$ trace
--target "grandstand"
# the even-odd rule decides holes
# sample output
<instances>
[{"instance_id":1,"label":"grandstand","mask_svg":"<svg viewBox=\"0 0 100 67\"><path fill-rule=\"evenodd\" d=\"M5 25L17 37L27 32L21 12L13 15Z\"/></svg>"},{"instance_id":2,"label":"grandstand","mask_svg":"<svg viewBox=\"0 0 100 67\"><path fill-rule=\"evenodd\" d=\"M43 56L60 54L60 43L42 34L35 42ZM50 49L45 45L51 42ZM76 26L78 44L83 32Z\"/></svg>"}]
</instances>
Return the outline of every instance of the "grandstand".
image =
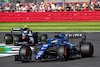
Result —
<instances>
[{"instance_id":1,"label":"grandstand","mask_svg":"<svg viewBox=\"0 0 100 67\"><path fill-rule=\"evenodd\" d=\"M90 0L65 0L65 2L90 2ZM62 2L64 0L44 0L44 2Z\"/></svg>"},{"instance_id":2,"label":"grandstand","mask_svg":"<svg viewBox=\"0 0 100 67\"><path fill-rule=\"evenodd\" d=\"M64 0L0 0L0 3L17 3L15 2L19 1L23 3L29 3L32 2L30 3L35 2L35 3L42 2L46 3L51 2L62 2ZM88 2L93 1L95 0L65 0L65 2ZM100 1L100 0L96 0L96 1Z\"/></svg>"},{"instance_id":3,"label":"grandstand","mask_svg":"<svg viewBox=\"0 0 100 67\"><path fill-rule=\"evenodd\" d=\"M65 2L65 5L63 2L64 0L0 0L0 22L44 22L42 21L46 22L44 21L48 22L63 21L100 21L100 2L97 2L100 0L65 0L66 4Z\"/></svg>"}]
</instances>

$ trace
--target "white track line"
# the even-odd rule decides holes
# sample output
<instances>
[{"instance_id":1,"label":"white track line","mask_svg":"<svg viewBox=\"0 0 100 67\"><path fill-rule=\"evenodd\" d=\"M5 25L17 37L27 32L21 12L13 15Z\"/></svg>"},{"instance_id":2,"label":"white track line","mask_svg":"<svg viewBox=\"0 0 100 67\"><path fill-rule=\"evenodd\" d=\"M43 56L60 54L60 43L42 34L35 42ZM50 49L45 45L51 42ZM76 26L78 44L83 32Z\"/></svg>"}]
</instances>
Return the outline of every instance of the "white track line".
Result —
<instances>
[{"instance_id":1,"label":"white track line","mask_svg":"<svg viewBox=\"0 0 100 67\"><path fill-rule=\"evenodd\" d=\"M4 57L16 55L18 54L0 54L0 57Z\"/></svg>"},{"instance_id":2,"label":"white track line","mask_svg":"<svg viewBox=\"0 0 100 67\"><path fill-rule=\"evenodd\" d=\"M14 51L19 51L21 49L19 48L11 48L13 52Z\"/></svg>"},{"instance_id":3,"label":"white track line","mask_svg":"<svg viewBox=\"0 0 100 67\"><path fill-rule=\"evenodd\" d=\"M8 46L8 44L0 43L0 46ZM14 44L9 44L9 46L12 46Z\"/></svg>"},{"instance_id":4,"label":"white track line","mask_svg":"<svg viewBox=\"0 0 100 67\"><path fill-rule=\"evenodd\" d=\"M0 46L5 46L5 44L1 43L0 42Z\"/></svg>"},{"instance_id":5,"label":"white track line","mask_svg":"<svg viewBox=\"0 0 100 67\"><path fill-rule=\"evenodd\" d=\"M18 51L10 51L6 52L6 54L18 54L20 52Z\"/></svg>"},{"instance_id":6,"label":"white track line","mask_svg":"<svg viewBox=\"0 0 100 67\"><path fill-rule=\"evenodd\" d=\"M5 47L12 48L20 48L22 46L7 46Z\"/></svg>"}]
</instances>

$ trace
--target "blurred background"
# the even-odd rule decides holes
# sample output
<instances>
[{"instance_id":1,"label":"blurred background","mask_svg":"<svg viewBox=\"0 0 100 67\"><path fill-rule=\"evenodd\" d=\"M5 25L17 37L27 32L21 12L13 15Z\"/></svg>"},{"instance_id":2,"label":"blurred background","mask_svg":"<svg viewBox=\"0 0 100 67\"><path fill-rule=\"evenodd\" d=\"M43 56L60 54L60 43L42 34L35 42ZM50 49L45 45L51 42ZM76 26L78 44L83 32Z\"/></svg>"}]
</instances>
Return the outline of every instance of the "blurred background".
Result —
<instances>
[{"instance_id":1,"label":"blurred background","mask_svg":"<svg viewBox=\"0 0 100 67\"><path fill-rule=\"evenodd\" d=\"M0 0L0 3L17 3L15 2L19 1L23 3L28 3L32 2L30 3L35 2L35 3L42 2L46 2L44 3L53 2L60 2L65 1L63 0ZM65 0L67 2L89 2L94 0ZM96 1L100 1L100 0L96 0Z\"/></svg>"},{"instance_id":2,"label":"blurred background","mask_svg":"<svg viewBox=\"0 0 100 67\"><path fill-rule=\"evenodd\" d=\"M0 0L0 12L39 12L37 11L41 12L50 11L56 11L54 12L59 11L99 11L100 9L100 0Z\"/></svg>"}]
</instances>

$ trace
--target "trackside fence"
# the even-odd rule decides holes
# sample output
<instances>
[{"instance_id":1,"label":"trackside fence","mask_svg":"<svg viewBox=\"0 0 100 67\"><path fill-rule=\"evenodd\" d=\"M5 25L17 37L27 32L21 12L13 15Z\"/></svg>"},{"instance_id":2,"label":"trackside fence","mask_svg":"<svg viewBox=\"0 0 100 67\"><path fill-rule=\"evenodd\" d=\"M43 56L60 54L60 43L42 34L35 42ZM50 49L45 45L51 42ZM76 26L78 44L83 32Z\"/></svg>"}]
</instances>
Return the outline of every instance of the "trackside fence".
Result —
<instances>
[{"instance_id":1,"label":"trackside fence","mask_svg":"<svg viewBox=\"0 0 100 67\"><path fill-rule=\"evenodd\" d=\"M68 12L0 12L0 22L52 22L59 21L57 22L64 21L100 21L100 11L76 11L74 12L70 11Z\"/></svg>"}]
</instances>

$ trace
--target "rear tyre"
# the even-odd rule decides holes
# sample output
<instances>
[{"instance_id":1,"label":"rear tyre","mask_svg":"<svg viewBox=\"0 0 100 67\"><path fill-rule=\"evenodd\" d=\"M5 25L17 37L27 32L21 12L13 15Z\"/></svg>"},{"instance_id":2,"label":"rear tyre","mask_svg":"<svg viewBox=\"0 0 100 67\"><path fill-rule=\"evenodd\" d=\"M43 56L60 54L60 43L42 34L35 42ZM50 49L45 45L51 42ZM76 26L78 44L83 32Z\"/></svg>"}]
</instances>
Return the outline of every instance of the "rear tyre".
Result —
<instances>
[{"instance_id":1,"label":"rear tyre","mask_svg":"<svg viewBox=\"0 0 100 67\"><path fill-rule=\"evenodd\" d=\"M15 45L16 42L20 42L21 40L20 36L18 35L14 35L14 38L13 43L16 47L17 45L18 44Z\"/></svg>"},{"instance_id":2,"label":"rear tyre","mask_svg":"<svg viewBox=\"0 0 100 67\"><path fill-rule=\"evenodd\" d=\"M4 39L4 43L7 44L13 44L13 36L10 34L5 34Z\"/></svg>"},{"instance_id":3,"label":"rear tyre","mask_svg":"<svg viewBox=\"0 0 100 67\"><path fill-rule=\"evenodd\" d=\"M69 50L68 46L60 46L57 51L57 52L60 57L60 59L63 59L68 60L70 55L69 51L70 53L70 48Z\"/></svg>"},{"instance_id":4,"label":"rear tyre","mask_svg":"<svg viewBox=\"0 0 100 67\"><path fill-rule=\"evenodd\" d=\"M25 45L21 47L19 53L19 54L22 58L22 62L27 62L31 61L32 56L32 52L30 47Z\"/></svg>"},{"instance_id":5,"label":"rear tyre","mask_svg":"<svg viewBox=\"0 0 100 67\"><path fill-rule=\"evenodd\" d=\"M92 57L94 52L94 50L93 45L89 42L83 42L82 44L81 42L80 49L80 50L82 58L87 57Z\"/></svg>"}]
</instances>

